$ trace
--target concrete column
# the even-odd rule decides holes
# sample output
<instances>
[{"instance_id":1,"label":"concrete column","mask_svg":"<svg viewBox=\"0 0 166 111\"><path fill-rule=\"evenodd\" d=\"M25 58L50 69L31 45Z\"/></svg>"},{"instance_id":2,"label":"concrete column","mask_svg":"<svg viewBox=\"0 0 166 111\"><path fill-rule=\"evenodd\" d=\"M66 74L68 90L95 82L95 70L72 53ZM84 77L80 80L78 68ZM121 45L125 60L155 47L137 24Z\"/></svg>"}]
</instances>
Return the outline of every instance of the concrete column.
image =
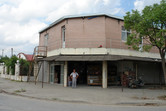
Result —
<instances>
[{"instance_id":1,"label":"concrete column","mask_svg":"<svg viewBox=\"0 0 166 111\"><path fill-rule=\"evenodd\" d=\"M65 61L64 68L64 87L67 87L67 71L68 65L67 61Z\"/></svg>"},{"instance_id":2,"label":"concrete column","mask_svg":"<svg viewBox=\"0 0 166 111\"><path fill-rule=\"evenodd\" d=\"M9 75L12 75L11 67L9 67L10 71L9 70Z\"/></svg>"},{"instance_id":3,"label":"concrete column","mask_svg":"<svg viewBox=\"0 0 166 111\"><path fill-rule=\"evenodd\" d=\"M20 74L20 64L18 59L17 62L15 65L15 76L19 76Z\"/></svg>"},{"instance_id":4,"label":"concrete column","mask_svg":"<svg viewBox=\"0 0 166 111\"><path fill-rule=\"evenodd\" d=\"M61 63L61 73L60 71L61 75L60 80L61 78L60 83L60 84L64 84L64 64L62 65Z\"/></svg>"},{"instance_id":5,"label":"concrete column","mask_svg":"<svg viewBox=\"0 0 166 111\"><path fill-rule=\"evenodd\" d=\"M103 61L102 68L102 86L103 88L107 88L107 61Z\"/></svg>"},{"instance_id":6,"label":"concrete column","mask_svg":"<svg viewBox=\"0 0 166 111\"><path fill-rule=\"evenodd\" d=\"M3 65L3 70L2 74L5 74L5 65Z\"/></svg>"},{"instance_id":7,"label":"concrete column","mask_svg":"<svg viewBox=\"0 0 166 111\"><path fill-rule=\"evenodd\" d=\"M5 75L7 75L7 66L5 66Z\"/></svg>"},{"instance_id":8,"label":"concrete column","mask_svg":"<svg viewBox=\"0 0 166 111\"><path fill-rule=\"evenodd\" d=\"M5 67L4 63L1 63L1 67L0 65L1 69L1 74L4 74Z\"/></svg>"}]
</instances>

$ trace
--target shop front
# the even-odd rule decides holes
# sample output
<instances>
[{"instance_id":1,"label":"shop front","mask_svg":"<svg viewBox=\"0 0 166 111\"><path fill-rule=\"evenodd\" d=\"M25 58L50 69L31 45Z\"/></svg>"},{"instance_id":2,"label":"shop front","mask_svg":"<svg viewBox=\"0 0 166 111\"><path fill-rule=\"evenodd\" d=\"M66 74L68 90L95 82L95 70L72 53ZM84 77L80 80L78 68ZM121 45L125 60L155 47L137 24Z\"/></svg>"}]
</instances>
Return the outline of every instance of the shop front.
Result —
<instances>
[{"instance_id":1,"label":"shop front","mask_svg":"<svg viewBox=\"0 0 166 111\"><path fill-rule=\"evenodd\" d=\"M98 86L102 86L103 88L107 88L107 86L121 86L121 83L122 84L127 87L127 78L132 75L133 77L133 74L136 79L138 78L136 77L143 76L143 80L148 84L162 84L163 82L163 74L161 70L161 66L160 62L155 62L151 60L147 59L146 63L143 58L132 58L121 56L122 57L114 56L85 56L57 56L45 59L48 61L49 65L49 83L53 84L55 83L59 84L63 84L64 88L68 86L68 79L74 68L79 75L77 82L78 85ZM122 74L126 75L124 79L122 83Z\"/></svg>"},{"instance_id":2,"label":"shop front","mask_svg":"<svg viewBox=\"0 0 166 111\"><path fill-rule=\"evenodd\" d=\"M76 61L78 62L74 61L69 61L68 64L68 75L69 77L72 72L74 68L79 75L79 77L77 81L78 85L102 85L102 62L100 61L95 62L85 61L78 61L80 62Z\"/></svg>"}]
</instances>

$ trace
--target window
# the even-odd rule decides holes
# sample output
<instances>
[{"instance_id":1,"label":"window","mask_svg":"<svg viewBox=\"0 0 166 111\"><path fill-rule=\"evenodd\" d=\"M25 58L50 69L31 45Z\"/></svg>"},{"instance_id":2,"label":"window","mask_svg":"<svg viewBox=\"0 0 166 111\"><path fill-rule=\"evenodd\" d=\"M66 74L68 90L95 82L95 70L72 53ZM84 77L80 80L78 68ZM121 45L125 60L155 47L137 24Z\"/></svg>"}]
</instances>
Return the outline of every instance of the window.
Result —
<instances>
[{"instance_id":1,"label":"window","mask_svg":"<svg viewBox=\"0 0 166 111\"><path fill-rule=\"evenodd\" d=\"M122 41L127 41L127 37L131 34L130 30L127 30L123 27L125 26L122 26L122 30L121 37Z\"/></svg>"},{"instance_id":2,"label":"window","mask_svg":"<svg viewBox=\"0 0 166 111\"><path fill-rule=\"evenodd\" d=\"M65 48L65 38L66 40L65 35L65 26L63 26L61 30L62 30L62 48Z\"/></svg>"},{"instance_id":3,"label":"window","mask_svg":"<svg viewBox=\"0 0 166 111\"><path fill-rule=\"evenodd\" d=\"M44 39L44 46L47 46L48 44L48 34L45 34Z\"/></svg>"}]
</instances>

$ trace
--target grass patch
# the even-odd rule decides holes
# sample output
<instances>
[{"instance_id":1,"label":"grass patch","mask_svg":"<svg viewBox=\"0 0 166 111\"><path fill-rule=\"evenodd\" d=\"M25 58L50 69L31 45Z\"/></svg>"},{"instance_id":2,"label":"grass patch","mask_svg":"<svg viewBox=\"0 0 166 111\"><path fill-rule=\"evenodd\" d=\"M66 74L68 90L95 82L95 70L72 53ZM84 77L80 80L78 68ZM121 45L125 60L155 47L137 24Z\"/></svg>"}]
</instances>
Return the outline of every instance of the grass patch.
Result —
<instances>
[{"instance_id":1,"label":"grass patch","mask_svg":"<svg viewBox=\"0 0 166 111\"><path fill-rule=\"evenodd\" d=\"M164 96L158 96L158 99L162 100L166 100L166 95L162 95Z\"/></svg>"},{"instance_id":2,"label":"grass patch","mask_svg":"<svg viewBox=\"0 0 166 111\"><path fill-rule=\"evenodd\" d=\"M151 98L146 97L142 97L139 99L145 100L149 100Z\"/></svg>"},{"instance_id":3,"label":"grass patch","mask_svg":"<svg viewBox=\"0 0 166 111\"><path fill-rule=\"evenodd\" d=\"M156 103L145 103L144 106L158 106L158 104Z\"/></svg>"},{"instance_id":4,"label":"grass patch","mask_svg":"<svg viewBox=\"0 0 166 111\"><path fill-rule=\"evenodd\" d=\"M24 89L20 89L22 90L16 90L13 92L17 93L26 92L26 90Z\"/></svg>"},{"instance_id":5,"label":"grass patch","mask_svg":"<svg viewBox=\"0 0 166 111\"><path fill-rule=\"evenodd\" d=\"M57 100L57 98L52 98L52 100Z\"/></svg>"},{"instance_id":6,"label":"grass patch","mask_svg":"<svg viewBox=\"0 0 166 111\"><path fill-rule=\"evenodd\" d=\"M130 98L134 99L143 100L147 100L154 99L154 98L142 97L137 97L135 96Z\"/></svg>"},{"instance_id":7,"label":"grass patch","mask_svg":"<svg viewBox=\"0 0 166 111\"><path fill-rule=\"evenodd\" d=\"M23 81L16 80L12 80L11 81L17 82L21 82Z\"/></svg>"},{"instance_id":8,"label":"grass patch","mask_svg":"<svg viewBox=\"0 0 166 111\"><path fill-rule=\"evenodd\" d=\"M133 96L135 97L130 97L133 99L139 99L139 97Z\"/></svg>"}]
</instances>

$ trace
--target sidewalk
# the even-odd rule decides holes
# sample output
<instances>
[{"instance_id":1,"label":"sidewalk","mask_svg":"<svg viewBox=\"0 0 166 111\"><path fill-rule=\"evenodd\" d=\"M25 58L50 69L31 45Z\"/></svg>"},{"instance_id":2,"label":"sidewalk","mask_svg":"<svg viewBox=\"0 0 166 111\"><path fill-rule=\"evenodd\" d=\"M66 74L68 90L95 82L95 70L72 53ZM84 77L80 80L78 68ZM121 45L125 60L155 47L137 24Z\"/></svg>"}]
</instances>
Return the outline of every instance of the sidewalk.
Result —
<instances>
[{"instance_id":1,"label":"sidewalk","mask_svg":"<svg viewBox=\"0 0 166 111\"><path fill-rule=\"evenodd\" d=\"M166 95L166 89L152 89L148 88L140 89L134 89L124 88L123 93L121 87L110 87L106 89L104 89L98 86L78 86L75 90L70 87L65 88L61 85L57 84L49 84L45 83L43 89L41 83L37 83L36 86L34 82L28 82L30 83L24 82L18 82L4 79L0 78L0 91L3 92L10 94L18 95L33 98L48 100L57 101L70 102L94 104L107 105L165 105L166 107L166 100L161 100L157 98L160 96Z\"/></svg>"}]
</instances>

